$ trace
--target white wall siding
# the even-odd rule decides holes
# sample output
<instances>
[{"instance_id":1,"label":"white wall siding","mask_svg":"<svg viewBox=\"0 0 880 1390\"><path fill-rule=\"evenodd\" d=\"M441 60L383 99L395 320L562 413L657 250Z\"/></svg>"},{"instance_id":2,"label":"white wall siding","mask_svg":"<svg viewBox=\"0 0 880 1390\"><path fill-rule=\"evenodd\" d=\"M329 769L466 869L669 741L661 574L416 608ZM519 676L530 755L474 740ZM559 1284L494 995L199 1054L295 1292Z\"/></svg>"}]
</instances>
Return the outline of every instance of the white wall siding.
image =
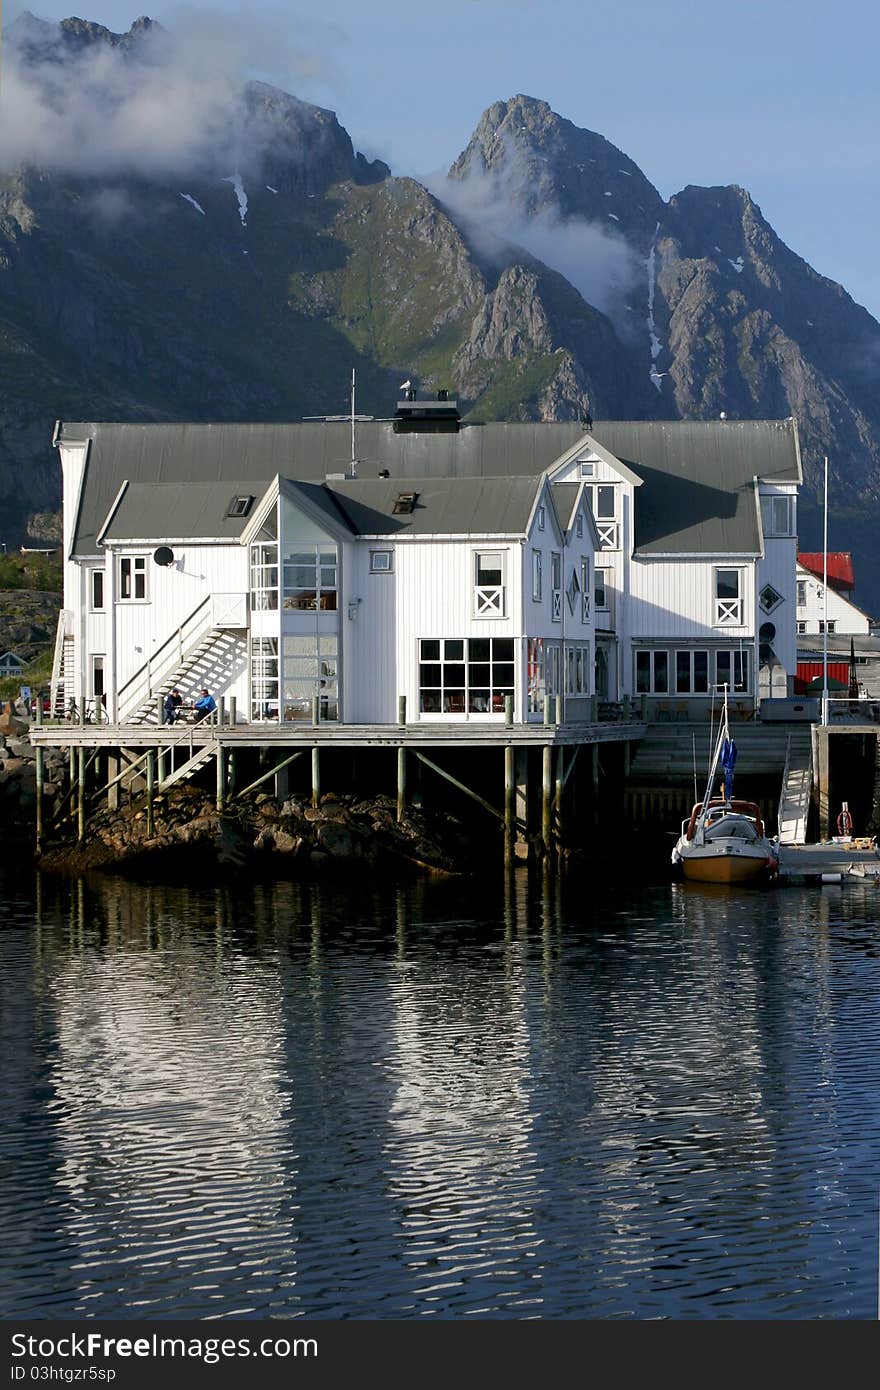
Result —
<instances>
[{"instance_id":1,"label":"white wall siding","mask_svg":"<svg viewBox=\"0 0 880 1390\"><path fill-rule=\"evenodd\" d=\"M720 556L709 560L699 559L650 560L633 557L630 563L631 592L627 602L627 629L631 640L654 639L723 639L729 635L738 638L753 635L755 603L754 561ZM742 601L743 623L718 625L715 621L715 572L717 568L741 569L743 579Z\"/></svg>"}]
</instances>

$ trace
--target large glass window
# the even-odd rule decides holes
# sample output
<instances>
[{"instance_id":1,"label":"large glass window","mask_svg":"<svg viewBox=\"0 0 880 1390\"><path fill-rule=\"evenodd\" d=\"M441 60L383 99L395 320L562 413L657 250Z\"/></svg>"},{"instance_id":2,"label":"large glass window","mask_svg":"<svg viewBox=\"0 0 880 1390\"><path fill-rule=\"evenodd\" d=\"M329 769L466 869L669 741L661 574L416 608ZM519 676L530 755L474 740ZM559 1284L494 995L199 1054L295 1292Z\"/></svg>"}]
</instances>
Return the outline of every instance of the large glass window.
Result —
<instances>
[{"instance_id":1,"label":"large glass window","mask_svg":"<svg viewBox=\"0 0 880 1390\"><path fill-rule=\"evenodd\" d=\"M637 650L636 655L636 693L669 694L669 653L664 650Z\"/></svg>"},{"instance_id":2,"label":"large glass window","mask_svg":"<svg viewBox=\"0 0 880 1390\"><path fill-rule=\"evenodd\" d=\"M675 688L677 694L695 694L708 693L709 685L709 655L708 650L680 650L675 653Z\"/></svg>"},{"instance_id":3,"label":"large glass window","mask_svg":"<svg viewBox=\"0 0 880 1390\"><path fill-rule=\"evenodd\" d=\"M261 541L250 546L250 583L252 611L276 610L278 606L278 546L276 541Z\"/></svg>"},{"instance_id":4,"label":"large glass window","mask_svg":"<svg viewBox=\"0 0 880 1390\"><path fill-rule=\"evenodd\" d=\"M545 696L551 696L561 692L562 653L560 643L542 638L528 638L527 674L527 701L529 714L539 714L543 712Z\"/></svg>"},{"instance_id":5,"label":"large glass window","mask_svg":"<svg viewBox=\"0 0 880 1390\"><path fill-rule=\"evenodd\" d=\"M278 638L251 638L251 722L259 722L267 720L278 721L279 670Z\"/></svg>"},{"instance_id":6,"label":"large glass window","mask_svg":"<svg viewBox=\"0 0 880 1390\"><path fill-rule=\"evenodd\" d=\"M599 543L601 549L617 549L619 545L619 523L617 517L617 495L618 489L611 485L598 485L590 489L592 510L594 515Z\"/></svg>"},{"instance_id":7,"label":"large glass window","mask_svg":"<svg viewBox=\"0 0 880 1390\"><path fill-rule=\"evenodd\" d=\"M591 667L590 648L589 644L580 643L565 646L565 694L576 697L590 696L590 673Z\"/></svg>"},{"instance_id":8,"label":"large glass window","mask_svg":"<svg viewBox=\"0 0 880 1390\"><path fill-rule=\"evenodd\" d=\"M729 650L722 649L715 652L715 684L719 687L726 685L730 693L743 693L749 690L749 676L750 668L748 647L740 647Z\"/></svg>"},{"instance_id":9,"label":"large glass window","mask_svg":"<svg viewBox=\"0 0 880 1390\"><path fill-rule=\"evenodd\" d=\"M419 673L420 711L429 714L504 713L505 696L514 694L515 681L514 642L513 638L473 638L469 639L421 639L419 646Z\"/></svg>"},{"instance_id":10,"label":"large glass window","mask_svg":"<svg viewBox=\"0 0 880 1390\"><path fill-rule=\"evenodd\" d=\"M134 556L132 557L121 557L119 563L119 601L144 601L147 596L147 579L146 556Z\"/></svg>"},{"instance_id":11,"label":"large glass window","mask_svg":"<svg viewBox=\"0 0 880 1390\"><path fill-rule=\"evenodd\" d=\"M336 634L314 634L307 635L285 635L283 639L282 704L284 722L311 721L313 701L317 696L320 719L330 721L338 720L338 639Z\"/></svg>"},{"instance_id":12,"label":"large glass window","mask_svg":"<svg viewBox=\"0 0 880 1390\"><path fill-rule=\"evenodd\" d=\"M283 560L283 608L287 610L312 610L335 611L337 607L337 548L331 543L310 546L298 543L297 548L285 554Z\"/></svg>"}]
</instances>

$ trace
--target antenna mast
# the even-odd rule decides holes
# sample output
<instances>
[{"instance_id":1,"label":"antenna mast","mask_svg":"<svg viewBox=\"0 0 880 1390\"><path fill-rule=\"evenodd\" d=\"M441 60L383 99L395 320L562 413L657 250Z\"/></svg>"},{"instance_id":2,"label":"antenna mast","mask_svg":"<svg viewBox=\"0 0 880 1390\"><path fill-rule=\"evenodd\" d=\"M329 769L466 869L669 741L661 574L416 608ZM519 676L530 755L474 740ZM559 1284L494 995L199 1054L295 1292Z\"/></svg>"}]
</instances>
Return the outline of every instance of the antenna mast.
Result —
<instances>
[{"instance_id":1,"label":"antenna mast","mask_svg":"<svg viewBox=\"0 0 880 1390\"><path fill-rule=\"evenodd\" d=\"M355 368L352 367L352 477L357 478L357 454L355 451Z\"/></svg>"}]
</instances>

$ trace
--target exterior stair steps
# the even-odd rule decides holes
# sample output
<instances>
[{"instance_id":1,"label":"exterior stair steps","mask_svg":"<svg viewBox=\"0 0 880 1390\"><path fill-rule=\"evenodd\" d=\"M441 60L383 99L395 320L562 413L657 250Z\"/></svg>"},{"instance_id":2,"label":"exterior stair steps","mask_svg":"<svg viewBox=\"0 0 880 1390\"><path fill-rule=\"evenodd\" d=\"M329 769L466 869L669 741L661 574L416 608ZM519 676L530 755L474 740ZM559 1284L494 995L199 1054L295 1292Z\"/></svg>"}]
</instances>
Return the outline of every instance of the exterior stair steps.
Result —
<instances>
[{"instance_id":1,"label":"exterior stair steps","mask_svg":"<svg viewBox=\"0 0 880 1390\"><path fill-rule=\"evenodd\" d=\"M693 784L695 748L698 788L702 794L718 727L707 722L692 722L651 724L634 752L630 769L630 780L635 783L662 785L681 783ZM731 722L730 730L737 747L736 775L781 777L788 761L792 767L805 767L809 761L811 745L811 728L809 724L761 723L757 721Z\"/></svg>"},{"instance_id":2,"label":"exterior stair steps","mask_svg":"<svg viewBox=\"0 0 880 1390\"><path fill-rule=\"evenodd\" d=\"M782 780L778 817L780 844L801 845L806 843L807 827L812 791L812 751L810 742L796 741L792 738Z\"/></svg>"},{"instance_id":3,"label":"exterior stair steps","mask_svg":"<svg viewBox=\"0 0 880 1390\"><path fill-rule=\"evenodd\" d=\"M154 689L148 699L142 702L125 722L147 726L159 724L158 701L176 687L193 691L214 684L212 673L220 666L228 665L240 641L236 634L228 629L213 628L208 630L190 650L185 653L177 668Z\"/></svg>"},{"instance_id":4,"label":"exterior stair steps","mask_svg":"<svg viewBox=\"0 0 880 1390\"><path fill-rule=\"evenodd\" d=\"M189 780L195 773L215 756L215 743L213 741L198 750L184 763L172 772L157 785L157 791L162 792L179 782Z\"/></svg>"}]
</instances>

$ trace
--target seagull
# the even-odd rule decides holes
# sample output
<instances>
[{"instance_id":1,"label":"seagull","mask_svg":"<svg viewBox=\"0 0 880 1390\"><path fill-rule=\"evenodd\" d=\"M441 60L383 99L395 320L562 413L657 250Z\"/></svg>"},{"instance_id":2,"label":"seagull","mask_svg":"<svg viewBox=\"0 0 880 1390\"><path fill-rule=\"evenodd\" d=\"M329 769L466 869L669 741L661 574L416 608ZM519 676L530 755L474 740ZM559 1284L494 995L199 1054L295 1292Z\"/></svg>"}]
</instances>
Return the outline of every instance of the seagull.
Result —
<instances>
[{"instance_id":1,"label":"seagull","mask_svg":"<svg viewBox=\"0 0 880 1390\"><path fill-rule=\"evenodd\" d=\"M408 378L405 382L400 385L399 390L403 391L407 390L411 388L411 382Z\"/></svg>"}]
</instances>

